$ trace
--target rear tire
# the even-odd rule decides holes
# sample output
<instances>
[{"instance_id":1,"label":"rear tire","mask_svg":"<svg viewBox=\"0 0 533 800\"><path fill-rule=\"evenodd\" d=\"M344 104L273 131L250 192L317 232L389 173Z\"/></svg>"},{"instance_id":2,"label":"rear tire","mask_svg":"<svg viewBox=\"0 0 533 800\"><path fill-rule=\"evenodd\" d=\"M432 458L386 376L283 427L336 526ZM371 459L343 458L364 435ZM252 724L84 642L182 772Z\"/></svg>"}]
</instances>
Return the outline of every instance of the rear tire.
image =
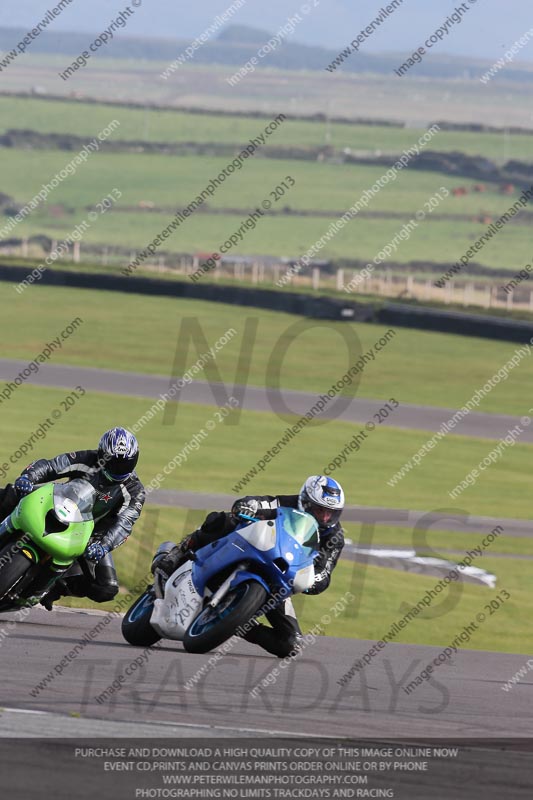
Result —
<instances>
[{"instance_id":1,"label":"rear tire","mask_svg":"<svg viewBox=\"0 0 533 800\"><path fill-rule=\"evenodd\" d=\"M121 630L124 637L127 642L134 646L148 647L160 641L161 637L150 624L150 619L152 614L155 597L152 589L150 588L141 595L133 604L123 618Z\"/></svg>"},{"instance_id":2,"label":"rear tire","mask_svg":"<svg viewBox=\"0 0 533 800\"><path fill-rule=\"evenodd\" d=\"M14 551L15 540L0 549L0 564L5 558L5 563L0 569L0 601L11 591L12 591L20 580L33 564L23 555L15 550Z\"/></svg>"},{"instance_id":3,"label":"rear tire","mask_svg":"<svg viewBox=\"0 0 533 800\"><path fill-rule=\"evenodd\" d=\"M189 627L183 639L183 645L186 651L199 654L206 653L220 645L232 636L239 627L244 625L250 621L265 602L267 593L263 586L254 579L240 584L225 596L217 608L213 609L208 606L202 610Z\"/></svg>"}]
</instances>

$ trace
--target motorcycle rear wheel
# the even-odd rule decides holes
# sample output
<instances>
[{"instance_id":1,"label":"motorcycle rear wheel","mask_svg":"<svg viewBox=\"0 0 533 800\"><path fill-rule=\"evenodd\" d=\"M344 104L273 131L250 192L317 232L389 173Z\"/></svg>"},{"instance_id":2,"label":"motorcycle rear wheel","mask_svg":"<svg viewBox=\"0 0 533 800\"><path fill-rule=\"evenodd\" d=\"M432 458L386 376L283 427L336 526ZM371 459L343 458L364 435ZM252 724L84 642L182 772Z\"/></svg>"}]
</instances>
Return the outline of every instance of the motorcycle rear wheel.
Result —
<instances>
[{"instance_id":1,"label":"motorcycle rear wheel","mask_svg":"<svg viewBox=\"0 0 533 800\"><path fill-rule=\"evenodd\" d=\"M183 645L186 651L199 654L208 652L217 647L234 635L237 629L250 621L265 602L267 595L265 588L255 580L249 580L242 583L228 593L216 608L207 607L202 610L189 627L183 639Z\"/></svg>"}]
</instances>

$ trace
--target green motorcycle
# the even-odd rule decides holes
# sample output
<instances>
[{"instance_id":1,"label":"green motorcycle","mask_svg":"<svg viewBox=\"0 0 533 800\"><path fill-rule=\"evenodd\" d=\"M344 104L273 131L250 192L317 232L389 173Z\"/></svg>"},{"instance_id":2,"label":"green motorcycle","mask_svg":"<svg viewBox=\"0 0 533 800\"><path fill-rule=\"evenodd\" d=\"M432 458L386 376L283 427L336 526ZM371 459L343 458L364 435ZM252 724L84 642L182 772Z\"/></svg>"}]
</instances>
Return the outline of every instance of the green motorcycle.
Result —
<instances>
[{"instance_id":1,"label":"green motorcycle","mask_svg":"<svg viewBox=\"0 0 533 800\"><path fill-rule=\"evenodd\" d=\"M21 500L15 510L0 525L0 612L36 605L85 550L94 529L93 509L97 496L94 487L85 479L75 479L67 483L48 483L38 488Z\"/></svg>"}]
</instances>

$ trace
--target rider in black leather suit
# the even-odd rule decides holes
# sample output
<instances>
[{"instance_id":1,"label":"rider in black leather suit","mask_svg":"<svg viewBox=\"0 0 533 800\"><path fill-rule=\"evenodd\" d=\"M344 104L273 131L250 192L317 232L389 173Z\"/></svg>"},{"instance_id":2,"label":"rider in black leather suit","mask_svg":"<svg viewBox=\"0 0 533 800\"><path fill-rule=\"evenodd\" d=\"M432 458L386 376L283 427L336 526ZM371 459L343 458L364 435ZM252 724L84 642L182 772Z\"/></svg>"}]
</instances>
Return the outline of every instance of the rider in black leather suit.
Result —
<instances>
[{"instance_id":1,"label":"rider in black leather suit","mask_svg":"<svg viewBox=\"0 0 533 800\"><path fill-rule=\"evenodd\" d=\"M152 570L159 569L169 575L196 550L230 533L239 522L238 514L243 513L249 516L261 517L261 512L281 507L289 507L310 513L317 519L320 535L319 553L315 561L315 583L305 594L319 594L328 588L332 574L344 545L343 529L340 524L340 518L344 505L344 495L341 486L331 478L323 476L311 476L304 484L298 495L248 496L235 501L231 513L221 512L211 512L199 529L184 539L172 549L158 553L152 565ZM265 614L271 627L257 623L243 638L260 646L269 652L281 658L296 654L301 645L301 631L290 597Z\"/></svg>"}]
</instances>

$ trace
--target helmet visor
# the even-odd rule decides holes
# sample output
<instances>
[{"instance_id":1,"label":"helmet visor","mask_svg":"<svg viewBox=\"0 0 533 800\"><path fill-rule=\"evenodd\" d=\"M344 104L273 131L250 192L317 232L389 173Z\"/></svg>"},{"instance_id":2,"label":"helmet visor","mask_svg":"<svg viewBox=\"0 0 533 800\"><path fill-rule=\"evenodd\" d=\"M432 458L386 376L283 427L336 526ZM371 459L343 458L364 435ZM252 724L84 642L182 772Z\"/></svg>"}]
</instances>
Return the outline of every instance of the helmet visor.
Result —
<instances>
[{"instance_id":1,"label":"helmet visor","mask_svg":"<svg viewBox=\"0 0 533 800\"><path fill-rule=\"evenodd\" d=\"M343 509L334 509L326 507L310 501L306 505L306 511L312 515L316 520L320 527L333 527L339 520Z\"/></svg>"},{"instance_id":2,"label":"helmet visor","mask_svg":"<svg viewBox=\"0 0 533 800\"><path fill-rule=\"evenodd\" d=\"M125 480L134 470L138 460L138 454L131 457L103 455L103 463L102 470L105 476L112 480L117 481Z\"/></svg>"}]
</instances>

